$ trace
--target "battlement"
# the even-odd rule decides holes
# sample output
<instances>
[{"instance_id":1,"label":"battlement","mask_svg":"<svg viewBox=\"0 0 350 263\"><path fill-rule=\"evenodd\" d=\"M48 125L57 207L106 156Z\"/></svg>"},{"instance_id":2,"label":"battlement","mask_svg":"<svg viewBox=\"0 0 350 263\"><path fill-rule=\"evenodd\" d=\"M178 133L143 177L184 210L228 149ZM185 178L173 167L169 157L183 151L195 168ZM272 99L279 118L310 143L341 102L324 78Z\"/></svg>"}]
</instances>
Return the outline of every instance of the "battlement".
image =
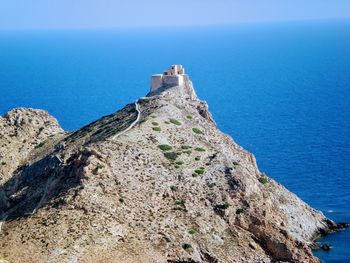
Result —
<instances>
[{"instance_id":1,"label":"battlement","mask_svg":"<svg viewBox=\"0 0 350 263\"><path fill-rule=\"evenodd\" d=\"M185 70L182 65L172 65L169 69L163 72L163 74L158 74L152 75L151 84L151 89L150 91L152 92L160 88L168 88L176 86L179 86L184 84L185 76L188 76L185 74Z\"/></svg>"}]
</instances>

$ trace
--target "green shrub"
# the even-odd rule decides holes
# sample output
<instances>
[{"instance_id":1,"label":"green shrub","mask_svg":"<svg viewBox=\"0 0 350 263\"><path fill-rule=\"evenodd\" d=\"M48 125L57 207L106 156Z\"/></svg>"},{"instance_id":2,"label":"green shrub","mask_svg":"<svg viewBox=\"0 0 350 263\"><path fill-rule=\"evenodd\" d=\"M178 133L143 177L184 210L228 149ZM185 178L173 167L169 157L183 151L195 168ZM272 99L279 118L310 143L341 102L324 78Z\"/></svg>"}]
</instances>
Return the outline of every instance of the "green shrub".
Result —
<instances>
[{"instance_id":1,"label":"green shrub","mask_svg":"<svg viewBox=\"0 0 350 263\"><path fill-rule=\"evenodd\" d=\"M197 177L200 176L196 173L192 173L192 177Z\"/></svg>"},{"instance_id":2,"label":"green shrub","mask_svg":"<svg viewBox=\"0 0 350 263\"><path fill-rule=\"evenodd\" d=\"M161 128L159 127L153 127L152 129L155 131L160 132L161 130Z\"/></svg>"},{"instance_id":3,"label":"green shrub","mask_svg":"<svg viewBox=\"0 0 350 263\"><path fill-rule=\"evenodd\" d=\"M187 150L182 152L185 153L189 155L193 152L191 150Z\"/></svg>"},{"instance_id":4,"label":"green shrub","mask_svg":"<svg viewBox=\"0 0 350 263\"><path fill-rule=\"evenodd\" d=\"M124 201L124 199L123 198L119 198L119 200L122 204Z\"/></svg>"},{"instance_id":5,"label":"green shrub","mask_svg":"<svg viewBox=\"0 0 350 263\"><path fill-rule=\"evenodd\" d=\"M159 126L159 123L157 122L152 122L152 125L157 126Z\"/></svg>"},{"instance_id":6,"label":"green shrub","mask_svg":"<svg viewBox=\"0 0 350 263\"><path fill-rule=\"evenodd\" d=\"M258 179L261 184L266 184L268 181L266 178L262 177L261 177Z\"/></svg>"},{"instance_id":7,"label":"green shrub","mask_svg":"<svg viewBox=\"0 0 350 263\"><path fill-rule=\"evenodd\" d=\"M196 234L198 232L194 229L190 229L189 231L188 229L188 233L192 235Z\"/></svg>"},{"instance_id":8,"label":"green shrub","mask_svg":"<svg viewBox=\"0 0 350 263\"><path fill-rule=\"evenodd\" d=\"M229 208L230 204L228 202L224 202L223 204L216 206L219 208L225 210Z\"/></svg>"},{"instance_id":9,"label":"green shrub","mask_svg":"<svg viewBox=\"0 0 350 263\"><path fill-rule=\"evenodd\" d=\"M96 170L103 169L104 167L104 165L98 164L97 163Z\"/></svg>"},{"instance_id":10,"label":"green shrub","mask_svg":"<svg viewBox=\"0 0 350 263\"><path fill-rule=\"evenodd\" d=\"M236 210L236 213L237 215L245 212L247 210L244 208L240 208Z\"/></svg>"},{"instance_id":11,"label":"green shrub","mask_svg":"<svg viewBox=\"0 0 350 263\"><path fill-rule=\"evenodd\" d=\"M1 165L6 165L6 162L2 161L4 162L1 162Z\"/></svg>"},{"instance_id":12,"label":"green shrub","mask_svg":"<svg viewBox=\"0 0 350 263\"><path fill-rule=\"evenodd\" d=\"M203 134L203 132L198 128L193 128L192 131L197 134Z\"/></svg>"},{"instance_id":13,"label":"green shrub","mask_svg":"<svg viewBox=\"0 0 350 263\"><path fill-rule=\"evenodd\" d=\"M178 191L178 186L174 185L172 185L171 184L170 189L174 192Z\"/></svg>"},{"instance_id":14,"label":"green shrub","mask_svg":"<svg viewBox=\"0 0 350 263\"><path fill-rule=\"evenodd\" d=\"M205 170L200 168L201 169L196 169L194 172L199 175L205 174L204 173Z\"/></svg>"},{"instance_id":15,"label":"green shrub","mask_svg":"<svg viewBox=\"0 0 350 263\"><path fill-rule=\"evenodd\" d=\"M166 121L163 122L166 124L170 124L170 122Z\"/></svg>"},{"instance_id":16,"label":"green shrub","mask_svg":"<svg viewBox=\"0 0 350 263\"><path fill-rule=\"evenodd\" d=\"M236 166L240 164L236 161L234 161L232 162L234 166Z\"/></svg>"},{"instance_id":17,"label":"green shrub","mask_svg":"<svg viewBox=\"0 0 350 263\"><path fill-rule=\"evenodd\" d=\"M190 120L192 120L193 119L192 115L187 115L186 118Z\"/></svg>"},{"instance_id":18,"label":"green shrub","mask_svg":"<svg viewBox=\"0 0 350 263\"><path fill-rule=\"evenodd\" d=\"M142 99L141 97L142 102L149 102L151 99L147 97L143 97Z\"/></svg>"},{"instance_id":19,"label":"green shrub","mask_svg":"<svg viewBox=\"0 0 350 263\"><path fill-rule=\"evenodd\" d=\"M181 125L181 122L177 121L179 120L173 119L169 119L169 120L172 124L179 125L177 126Z\"/></svg>"},{"instance_id":20,"label":"green shrub","mask_svg":"<svg viewBox=\"0 0 350 263\"><path fill-rule=\"evenodd\" d=\"M205 150L205 149L200 147L196 147L195 150L199 152L204 152Z\"/></svg>"},{"instance_id":21,"label":"green shrub","mask_svg":"<svg viewBox=\"0 0 350 263\"><path fill-rule=\"evenodd\" d=\"M200 156L196 156L195 159L197 161L199 161L201 159Z\"/></svg>"},{"instance_id":22,"label":"green shrub","mask_svg":"<svg viewBox=\"0 0 350 263\"><path fill-rule=\"evenodd\" d=\"M159 146L157 147L163 151L168 151L172 149L172 146L165 144L161 144L163 145L157 145Z\"/></svg>"},{"instance_id":23,"label":"green shrub","mask_svg":"<svg viewBox=\"0 0 350 263\"><path fill-rule=\"evenodd\" d=\"M183 165L185 163L182 161L178 161L174 163L178 165Z\"/></svg>"},{"instance_id":24,"label":"green shrub","mask_svg":"<svg viewBox=\"0 0 350 263\"><path fill-rule=\"evenodd\" d=\"M46 143L42 142L40 143L33 148L37 149L43 147L45 144Z\"/></svg>"},{"instance_id":25,"label":"green shrub","mask_svg":"<svg viewBox=\"0 0 350 263\"><path fill-rule=\"evenodd\" d=\"M166 158L172 161L175 161L178 155L174 152L165 152L164 155Z\"/></svg>"},{"instance_id":26,"label":"green shrub","mask_svg":"<svg viewBox=\"0 0 350 263\"><path fill-rule=\"evenodd\" d=\"M182 144L181 149L185 150L193 148L192 147L188 145L183 145Z\"/></svg>"}]
</instances>

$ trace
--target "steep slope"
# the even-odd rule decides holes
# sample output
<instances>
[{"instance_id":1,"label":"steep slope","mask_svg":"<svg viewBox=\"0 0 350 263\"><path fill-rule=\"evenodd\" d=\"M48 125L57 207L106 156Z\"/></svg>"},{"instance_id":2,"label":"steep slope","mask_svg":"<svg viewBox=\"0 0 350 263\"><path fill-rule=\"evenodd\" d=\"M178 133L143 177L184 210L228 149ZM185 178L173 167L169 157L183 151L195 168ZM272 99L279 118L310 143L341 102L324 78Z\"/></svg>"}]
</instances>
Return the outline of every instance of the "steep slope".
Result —
<instances>
[{"instance_id":1,"label":"steep slope","mask_svg":"<svg viewBox=\"0 0 350 263\"><path fill-rule=\"evenodd\" d=\"M113 114L102 118L63 138L48 140L45 152L26 159L26 163L16 170L4 164L6 171L14 171L1 188L5 201L0 204L1 217L3 222L0 243L0 254L13 262L271 262L279 261L296 262L319 262L312 255L308 244L321 233L327 233L338 226L310 207L293 194L258 170L254 156L240 147L229 137L218 130L205 102L197 98L190 81L186 80L185 85L162 90L145 97ZM56 127L51 134L61 134L61 130Z\"/></svg>"},{"instance_id":2,"label":"steep slope","mask_svg":"<svg viewBox=\"0 0 350 263\"><path fill-rule=\"evenodd\" d=\"M35 155L40 155L42 149L47 148L45 144L46 140L55 141L55 139L60 138L64 132L58 124L57 120L44 111L31 109L17 108L7 113L4 117L0 117L0 179L0 185L8 179L16 168L24 162L30 153L34 153L29 159L33 159Z\"/></svg>"}]
</instances>

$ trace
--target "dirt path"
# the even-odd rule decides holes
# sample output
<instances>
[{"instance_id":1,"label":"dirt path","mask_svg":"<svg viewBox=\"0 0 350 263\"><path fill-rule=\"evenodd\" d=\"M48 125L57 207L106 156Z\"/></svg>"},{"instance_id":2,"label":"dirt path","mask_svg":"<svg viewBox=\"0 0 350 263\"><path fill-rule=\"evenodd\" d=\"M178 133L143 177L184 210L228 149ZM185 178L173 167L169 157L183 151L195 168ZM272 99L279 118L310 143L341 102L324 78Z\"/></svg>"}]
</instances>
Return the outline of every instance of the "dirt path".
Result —
<instances>
[{"instance_id":1,"label":"dirt path","mask_svg":"<svg viewBox=\"0 0 350 263\"><path fill-rule=\"evenodd\" d=\"M141 114L139 107L138 101L139 100L135 101L135 106L138 113L138 115L136 119L129 127L122 131L116 134L112 137L112 141L113 140L122 135L131 129L139 122Z\"/></svg>"}]
</instances>

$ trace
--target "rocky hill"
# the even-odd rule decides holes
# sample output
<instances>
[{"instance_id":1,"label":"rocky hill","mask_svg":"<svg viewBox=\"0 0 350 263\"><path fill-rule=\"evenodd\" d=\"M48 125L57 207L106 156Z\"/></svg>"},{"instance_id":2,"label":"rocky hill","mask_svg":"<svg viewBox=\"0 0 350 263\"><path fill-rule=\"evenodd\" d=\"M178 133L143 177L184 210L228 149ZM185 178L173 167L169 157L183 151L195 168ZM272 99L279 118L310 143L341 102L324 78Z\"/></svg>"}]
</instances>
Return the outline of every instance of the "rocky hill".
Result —
<instances>
[{"instance_id":1,"label":"rocky hill","mask_svg":"<svg viewBox=\"0 0 350 263\"><path fill-rule=\"evenodd\" d=\"M231 138L218 130L205 102L197 98L191 82L187 79L184 85L161 90L140 99L113 114L104 117L74 132L69 133L62 130L55 119L45 112L31 109L15 109L0 119L0 220L0 255L12 262L160 262L311 262L319 262L312 254L309 246L317 236L336 229L337 225L309 206L282 186L259 171L254 156L235 143Z\"/></svg>"}]
</instances>

